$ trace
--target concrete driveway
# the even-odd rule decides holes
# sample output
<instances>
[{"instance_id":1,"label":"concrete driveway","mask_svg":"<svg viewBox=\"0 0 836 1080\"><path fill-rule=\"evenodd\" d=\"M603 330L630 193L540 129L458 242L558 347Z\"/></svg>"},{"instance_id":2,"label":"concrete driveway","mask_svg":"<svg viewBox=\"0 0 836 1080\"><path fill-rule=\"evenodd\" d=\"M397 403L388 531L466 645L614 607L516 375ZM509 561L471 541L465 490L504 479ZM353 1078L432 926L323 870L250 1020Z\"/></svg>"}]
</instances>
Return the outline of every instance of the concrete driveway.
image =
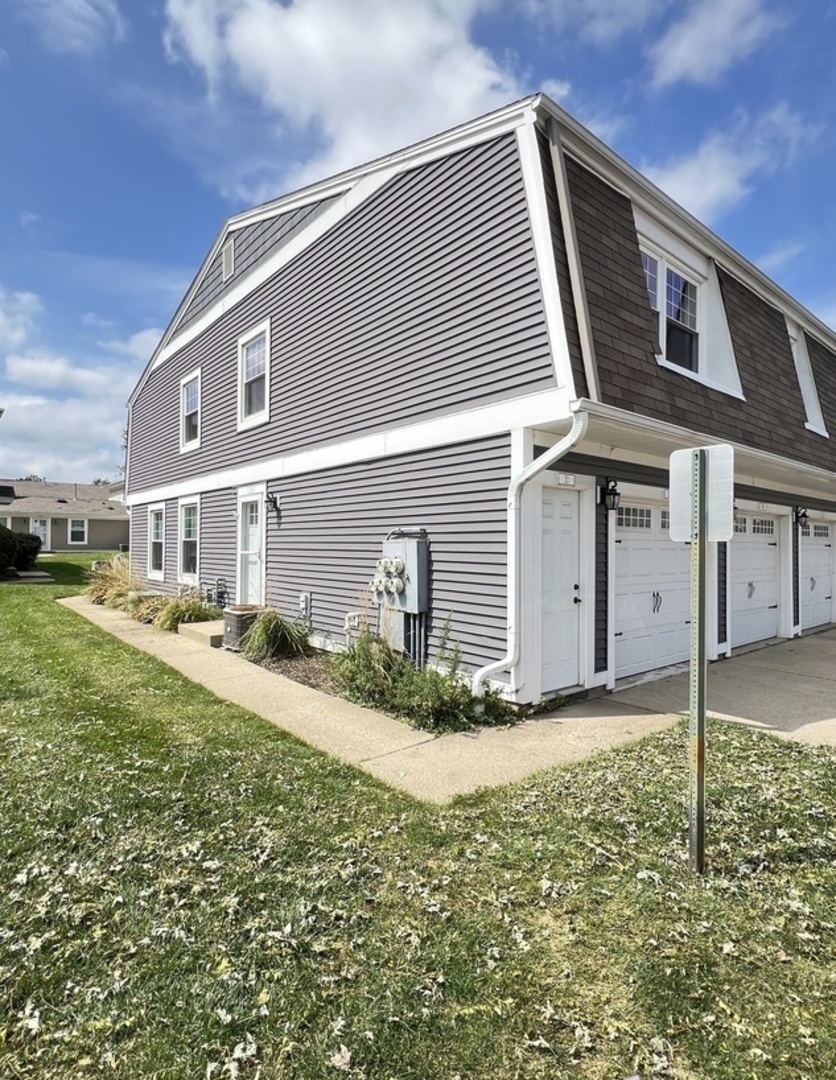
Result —
<instances>
[{"instance_id":1,"label":"concrete driveway","mask_svg":"<svg viewBox=\"0 0 836 1080\"><path fill-rule=\"evenodd\" d=\"M798 741L836 746L836 627L803 637L755 648L709 665L707 705L709 715L750 724ZM612 698L623 704L654 713L686 713L689 706L688 672L678 674L616 690Z\"/></svg>"}]
</instances>

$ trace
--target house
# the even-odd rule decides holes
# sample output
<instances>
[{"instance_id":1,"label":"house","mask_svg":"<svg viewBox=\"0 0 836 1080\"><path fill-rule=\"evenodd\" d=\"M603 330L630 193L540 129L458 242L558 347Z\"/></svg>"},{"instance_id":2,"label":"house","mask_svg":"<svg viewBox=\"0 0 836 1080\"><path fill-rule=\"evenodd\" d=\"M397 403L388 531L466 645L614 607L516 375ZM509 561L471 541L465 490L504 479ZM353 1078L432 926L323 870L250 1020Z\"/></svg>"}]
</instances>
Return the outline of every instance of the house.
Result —
<instances>
[{"instance_id":1,"label":"house","mask_svg":"<svg viewBox=\"0 0 836 1080\"><path fill-rule=\"evenodd\" d=\"M59 483L0 479L0 524L20 533L32 533L42 538L42 551L111 550L126 550L129 542L129 515L123 503L110 498L107 488L93 484Z\"/></svg>"},{"instance_id":2,"label":"house","mask_svg":"<svg viewBox=\"0 0 836 1080\"><path fill-rule=\"evenodd\" d=\"M490 679L518 702L615 681L684 660L689 654L689 551L669 539L669 456L674 449L731 442L735 451L735 534L730 542L711 545L707 653L714 660L754 641L790 637L833 621L833 538L836 504L836 335L825 325L544 95L536 95L402 151L232 217L223 227L130 399L126 474L134 571L165 591L223 581L234 599L309 617L315 643L337 648L371 613L420 660L434 661L447 631L478 686ZM607 509L606 491L620 495L618 509Z\"/></svg>"}]
</instances>

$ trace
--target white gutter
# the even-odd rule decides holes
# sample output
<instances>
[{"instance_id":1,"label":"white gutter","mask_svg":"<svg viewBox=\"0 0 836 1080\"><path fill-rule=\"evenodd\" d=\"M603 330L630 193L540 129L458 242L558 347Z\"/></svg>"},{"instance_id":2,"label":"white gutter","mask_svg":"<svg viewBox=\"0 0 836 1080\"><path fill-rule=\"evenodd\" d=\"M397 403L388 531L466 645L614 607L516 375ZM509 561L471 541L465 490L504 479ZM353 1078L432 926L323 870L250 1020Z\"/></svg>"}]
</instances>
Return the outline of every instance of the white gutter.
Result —
<instances>
[{"instance_id":1,"label":"white gutter","mask_svg":"<svg viewBox=\"0 0 836 1080\"><path fill-rule=\"evenodd\" d=\"M587 411L579 410L574 413L572 427L567 435L545 453L534 460L512 479L508 489L507 504L507 532L508 600L507 651L504 657L479 669L474 675L472 681L472 692L475 697L482 697L484 693L484 683L492 675L514 668L518 664L520 649L520 569L521 505L522 491L528 483L571 450L586 435L589 419Z\"/></svg>"}]
</instances>

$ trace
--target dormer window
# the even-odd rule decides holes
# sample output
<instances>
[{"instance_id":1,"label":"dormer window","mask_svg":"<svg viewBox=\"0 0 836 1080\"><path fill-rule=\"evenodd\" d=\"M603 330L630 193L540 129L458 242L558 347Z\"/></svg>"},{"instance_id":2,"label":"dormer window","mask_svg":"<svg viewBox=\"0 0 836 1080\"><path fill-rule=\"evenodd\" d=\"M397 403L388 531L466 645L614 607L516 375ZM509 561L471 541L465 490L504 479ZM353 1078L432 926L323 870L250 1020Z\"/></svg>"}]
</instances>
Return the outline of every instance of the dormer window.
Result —
<instances>
[{"instance_id":1,"label":"dormer window","mask_svg":"<svg viewBox=\"0 0 836 1080\"><path fill-rule=\"evenodd\" d=\"M667 363L694 372L699 371L698 285L661 258L643 251L642 260L650 305L655 312L657 329L659 337L657 352ZM661 283L664 283L664 321L661 317L662 306Z\"/></svg>"}]
</instances>

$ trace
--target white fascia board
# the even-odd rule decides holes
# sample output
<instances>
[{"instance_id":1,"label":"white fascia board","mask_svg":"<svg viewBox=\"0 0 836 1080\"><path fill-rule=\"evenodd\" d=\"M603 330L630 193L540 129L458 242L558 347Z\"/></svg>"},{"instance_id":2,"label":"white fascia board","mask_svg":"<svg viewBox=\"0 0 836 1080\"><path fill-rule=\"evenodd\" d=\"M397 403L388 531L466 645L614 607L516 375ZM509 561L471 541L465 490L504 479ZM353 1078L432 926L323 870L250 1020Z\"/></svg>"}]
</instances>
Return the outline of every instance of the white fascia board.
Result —
<instances>
[{"instance_id":1,"label":"white fascia board","mask_svg":"<svg viewBox=\"0 0 836 1080\"><path fill-rule=\"evenodd\" d=\"M661 220L686 243L696 247L705 255L720 263L724 268L758 294L764 295L772 305L798 322L836 353L836 333L743 256L677 203L547 96L541 94L531 102L531 108L555 118L560 125L565 147L574 157L628 197L636 207Z\"/></svg>"},{"instance_id":2,"label":"white fascia board","mask_svg":"<svg viewBox=\"0 0 836 1080\"><path fill-rule=\"evenodd\" d=\"M803 477L833 485L834 472L743 444L736 443L728 439L700 432L586 399L577 399L570 404L571 412L587 411L592 419L599 418L654 435L663 435L677 441L683 446L728 444L734 447L736 460L738 455L777 469L789 470ZM745 471L735 460L735 475L745 475ZM589 442L595 442L595 430L590 428ZM607 444L611 453L613 444Z\"/></svg>"},{"instance_id":3,"label":"white fascia board","mask_svg":"<svg viewBox=\"0 0 836 1080\"><path fill-rule=\"evenodd\" d=\"M571 396L576 394L562 307L541 162L534 113L529 111L526 118L528 122L517 128L518 153L520 157L535 256L556 383L558 387L567 387Z\"/></svg>"},{"instance_id":4,"label":"white fascia board","mask_svg":"<svg viewBox=\"0 0 836 1080\"><path fill-rule=\"evenodd\" d=\"M511 431L515 429L552 423L567 418L570 398L564 390L551 390L425 421L280 457L272 458L129 494L126 501L131 506L177 498L181 499L201 493L279 479L451 444Z\"/></svg>"}]
</instances>

